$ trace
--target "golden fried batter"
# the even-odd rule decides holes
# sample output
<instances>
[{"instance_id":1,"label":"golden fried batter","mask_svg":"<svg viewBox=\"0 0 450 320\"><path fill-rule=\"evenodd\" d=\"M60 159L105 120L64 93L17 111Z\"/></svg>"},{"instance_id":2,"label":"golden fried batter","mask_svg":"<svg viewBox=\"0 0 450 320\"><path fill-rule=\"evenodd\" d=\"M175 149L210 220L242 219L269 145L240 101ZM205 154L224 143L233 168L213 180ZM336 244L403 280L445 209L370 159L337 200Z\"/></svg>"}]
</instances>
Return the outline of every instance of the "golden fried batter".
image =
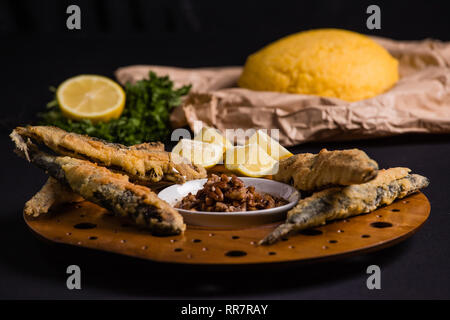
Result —
<instances>
[{"instance_id":1,"label":"golden fried batter","mask_svg":"<svg viewBox=\"0 0 450 320\"><path fill-rule=\"evenodd\" d=\"M265 237L260 243L266 245L274 243L282 238L293 232L325 224L326 222L356 215L370 212L383 205L388 205L398 198L402 198L429 185L429 180L425 177L415 174L409 174L410 169L398 167L379 171L377 178L367 183L342 187L331 188L320 191L307 198L300 200L296 206L288 212L286 222L277 227L274 231Z\"/></svg>"},{"instance_id":2,"label":"golden fried batter","mask_svg":"<svg viewBox=\"0 0 450 320\"><path fill-rule=\"evenodd\" d=\"M88 161L67 157L54 156L41 151L30 141L25 142L21 136L14 132L11 136L16 145L16 152L25 157L31 162L61 183L85 199L109 210L117 216L128 218L136 224L148 228L153 234L160 235L179 234L185 230L182 216L166 202L158 198L158 196L147 187L134 184L128 181L128 176L116 173Z\"/></svg>"},{"instance_id":3,"label":"golden fried batter","mask_svg":"<svg viewBox=\"0 0 450 320\"><path fill-rule=\"evenodd\" d=\"M177 159L171 159L174 157L171 153L163 151L163 144L159 143L148 143L130 147L119 144L110 143L105 141L87 136L74 133L69 133L61 129L55 127L41 126L28 126L27 128L19 127L15 129L12 135L18 135L29 138L35 142L43 144L59 155L65 155L76 158L90 160L100 165L108 167L118 172L128 175L133 182L152 187L154 183L160 185L166 183L182 183L187 180L189 180L206 177L206 170L202 167L193 165Z\"/></svg>"},{"instance_id":4,"label":"golden fried batter","mask_svg":"<svg viewBox=\"0 0 450 320\"><path fill-rule=\"evenodd\" d=\"M65 203L78 202L85 200L66 186L61 184L56 180L54 178L50 177L38 193L35 194L30 200L26 202L24 209L24 213L29 216L35 217L39 217L40 215L45 214L52 208L60 205Z\"/></svg>"},{"instance_id":5,"label":"golden fried batter","mask_svg":"<svg viewBox=\"0 0 450 320\"><path fill-rule=\"evenodd\" d=\"M329 151L323 149L317 154L306 153L295 155L280 161L278 171L273 177L273 179L281 182L293 184L294 187L301 191L312 191L333 185L347 185L364 183L376 177L378 170L378 166L376 162L368 157L364 151L356 149Z\"/></svg>"},{"instance_id":6,"label":"golden fried batter","mask_svg":"<svg viewBox=\"0 0 450 320\"><path fill-rule=\"evenodd\" d=\"M144 143L136 145L130 146L130 149L138 150L155 151L164 151L164 144L161 142L146 142L148 143Z\"/></svg>"}]
</instances>

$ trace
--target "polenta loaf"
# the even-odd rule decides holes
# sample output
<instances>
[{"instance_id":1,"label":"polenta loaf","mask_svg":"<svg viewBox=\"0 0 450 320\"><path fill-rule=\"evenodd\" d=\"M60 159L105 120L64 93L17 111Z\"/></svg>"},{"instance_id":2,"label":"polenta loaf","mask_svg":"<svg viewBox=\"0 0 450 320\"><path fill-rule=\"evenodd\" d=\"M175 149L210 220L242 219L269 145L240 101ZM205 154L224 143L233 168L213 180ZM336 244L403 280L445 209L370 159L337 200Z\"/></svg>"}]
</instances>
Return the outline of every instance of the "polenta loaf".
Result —
<instances>
[{"instance_id":1,"label":"polenta loaf","mask_svg":"<svg viewBox=\"0 0 450 320\"><path fill-rule=\"evenodd\" d=\"M319 29L294 34L281 39L267 46L248 57L242 74L238 82L239 87L262 91L273 91L314 95L339 98L348 101L356 101L373 97L391 88L399 80L398 61L390 55L388 51L367 36L350 31L335 29Z\"/></svg>"}]
</instances>

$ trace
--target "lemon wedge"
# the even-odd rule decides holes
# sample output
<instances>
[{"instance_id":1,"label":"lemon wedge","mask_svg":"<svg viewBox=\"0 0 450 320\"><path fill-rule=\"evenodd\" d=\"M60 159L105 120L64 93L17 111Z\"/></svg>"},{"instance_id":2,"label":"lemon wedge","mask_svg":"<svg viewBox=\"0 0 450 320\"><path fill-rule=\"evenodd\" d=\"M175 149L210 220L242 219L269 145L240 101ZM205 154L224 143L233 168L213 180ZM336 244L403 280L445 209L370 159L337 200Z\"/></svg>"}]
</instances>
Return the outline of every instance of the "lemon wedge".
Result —
<instances>
[{"instance_id":1,"label":"lemon wedge","mask_svg":"<svg viewBox=\"0 0 450 320\"><path fill-rule=\"evenodd\" d=\"M222 160L223 152L221 146L217 144L207 143L199 141L187 139L181 139L178 143L172 150L172 152L189 160L193 164L202 166L205 168L211 168Z\"/></svg>"},{"instance_id":2,"label":"lemon wedge","mask_svg":"<svg viewBox=\"0 0 450 320\"><path fill-rule=\"evenodd\" d=\"M125 104L125 92L119 84L106 77L95 75L80 75L68 79L58 86L56 94L59 106L64 115L69 118L77 120L88 119L94 122L106 122L114 118L118 118L123 111Z\"/></svg>"},{"instance_id":3,"label":"lemon wedge","mask_svg":"<svg viewBox=\"0 0 450 320\"><path fill-rule=\"evenodd\" d=\"M194 138L195 141L200 141L202 142L216 144L221 146L224 152L229 148L233 147L233 146L229 140L218 132L215 128L207 127L203 127L197 134Z\"/></svg>"},{"instance_id":4,"label":"lemon wedge","mask_svg":"<svg viewBox=\"0 0 450 320\"><path fill-rule=\"evenodd\" d=\"M253 177L259 177L273 174L277 172L279 163L268 154L257 144L248 144L243 146L236 146L226 150L225 161L225 167L229 170L235 171L243 175Z\"/></svg>"},{"instance_id":5,"label":"lemon wedge","mask_svg":"<svg viewBox=\"0 0 450 320\"><path fill-rule=\"evenodd\" d=\"M259 130L249 138L248 144L257 144L270 156L274 159L278 161L289 157L294 155L282 146L275 140L269 136L262 130Z\"/></svg>"}]
</instances>

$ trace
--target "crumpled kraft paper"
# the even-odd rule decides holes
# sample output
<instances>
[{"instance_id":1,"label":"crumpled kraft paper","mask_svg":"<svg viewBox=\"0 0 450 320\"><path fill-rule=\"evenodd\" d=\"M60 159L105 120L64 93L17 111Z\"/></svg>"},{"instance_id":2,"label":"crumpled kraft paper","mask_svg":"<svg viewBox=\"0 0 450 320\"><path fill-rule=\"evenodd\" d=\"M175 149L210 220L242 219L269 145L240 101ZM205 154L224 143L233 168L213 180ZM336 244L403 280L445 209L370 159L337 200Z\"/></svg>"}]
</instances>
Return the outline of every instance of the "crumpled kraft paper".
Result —
<instances>
[{"instance_id":1,"label":"crumpled kraft paper","mask_svg":"<svg viewBox=\"0 0 450 320\"><path fill-rule=\"evenodd\" d=\"M450 44L434 40L412 41L397 41L380 38L373 38L399 60L399 69L401 78L397 84L388 91L373 98L351 103L339 99L314 96L309 95L254 91L237 87L236 83L241 73L242 67L228 67L187 69L157 66L132 66L120 68L116 71L116 78L123 84L128 81L133 82L148 76L149 69L160 75L167 75L179 86L192 83L191 93L171 115L171 122L174 127L180 127L188 124L194 131L194 121L199 120L209 126L213 126L225 132L225 129L279 129L279 140L285 147L310 141L329 140L343 140L378 137L408 133L450 133ZM239 143L244 143L244 137L237 138Z\"/></svg>"}]
</instances>

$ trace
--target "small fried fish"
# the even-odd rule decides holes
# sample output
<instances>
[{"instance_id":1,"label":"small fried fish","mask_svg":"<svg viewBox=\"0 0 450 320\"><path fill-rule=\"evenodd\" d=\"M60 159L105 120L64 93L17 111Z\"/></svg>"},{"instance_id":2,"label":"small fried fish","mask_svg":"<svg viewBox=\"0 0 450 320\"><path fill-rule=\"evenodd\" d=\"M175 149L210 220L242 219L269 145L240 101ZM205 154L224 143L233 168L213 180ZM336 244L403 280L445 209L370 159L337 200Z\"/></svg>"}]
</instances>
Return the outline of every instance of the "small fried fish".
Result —
<instances>
[{"instance_id":1,"label":"small fried fish","mask_svg":"<svg viewBox=\"0 0 450 320\"><path fill-rule=\"evenodd\" d=\"M30 200L25 203L24 212L27 215L36 218L42 215L47 213L51 208L67 203L79 202L84 200L82 197L75 193L69 188L66 186L61 184L56 180L54 178L50 177L41 189Z\"/></svg>"},{"instance_id":2,"label":"small fried fish","mask_svg":"<svg viewBox=\"0 0 450 320\"><path fill-rule=\"evenodd\" d=\"M61 184L56 180L50 177L44 185L30 200L26 202L24 209L24 213L29 216L36 218L44 214L48 213L50 209L68 203L80 202L84 200L82 197L75 193L66 186ZM160 142L149 142L136 145L130 146L131 149L154 151L164 151L164 144Z\"/></svg>"},{"instance_id":3,"label":"small fried fish","mask_svg":"<svg viewBox=\"0 0 450 320\"><path fill-rule=\"evenodd\" d=\"M311 196L304 199L300 200L296 206L288 212L286 222L277 227L274 231L261 240L260 244L265 245L269 245L274 243L291 233L302 230L322 225L329 221L346 218L352 216L370 212L383 205L388 205L398 198L402 198L408 195L428 186L429 182L427 178L417 174L409 174L410 169L398 167L379 171L377 178L367 183L356 185L326 189L315 193Z\"/></svg>"},{"instance_id":4,"label":"small fried fish","mask_svg":"<svg viewBox=\"0 0 450 320\"><path fill-rule=\"evenodd\" d=\"M13 140L18 136L30 138L34 143L43 144L54 152L58 154L91 161L103 166L110 168L116 172L128 175L133 182L150 187L158 187L169 184L178 183L182 183L188 180L202 178L206 177L206 170L202 167L193 165L173 154L163 150L164 147L162 143L145 143L140 145L129 147L119 144L110 143L99 139L74 133L70 133L56 127L42 126L30 126L26 127L17 127L10 136Z\"/></svg>"},{"instance_id":5,"label":"small fried fish","mask_svg":"<svg viewBox=\"0 0 450 320\"><path fill-rule=\"evenodd\" d=\"M25 157L32 163L44 170L52 177L85 199L109 210L117 216L129 219L139 226L147 228L155 235L181 234L186 228L181 215L166 202L158 198L156 194L146 187L134 184L128 181L128 176L116 173L88 161L67 157L53 156L41 151L31 141L26 142L20 137L15 136L16 152Z\"/></svg>"},{"instance_id":6,"label":"small fried fish","mask_svg":"<svg viewBox=\"0 0 450 320\"><path fill-rule=\"evenodd\" d=\"M305 153L292 156L279 162L279 170L273 177L274 180L286 183L290 183L296 188L301 191L312 191L335 185L344 185L359 184L367 182L373 179L377 176L378 168L378 164L373 160L369 158L365 152L357 149L329 151L323 149L317 154Z\"/></svg>"}]
</instances>

